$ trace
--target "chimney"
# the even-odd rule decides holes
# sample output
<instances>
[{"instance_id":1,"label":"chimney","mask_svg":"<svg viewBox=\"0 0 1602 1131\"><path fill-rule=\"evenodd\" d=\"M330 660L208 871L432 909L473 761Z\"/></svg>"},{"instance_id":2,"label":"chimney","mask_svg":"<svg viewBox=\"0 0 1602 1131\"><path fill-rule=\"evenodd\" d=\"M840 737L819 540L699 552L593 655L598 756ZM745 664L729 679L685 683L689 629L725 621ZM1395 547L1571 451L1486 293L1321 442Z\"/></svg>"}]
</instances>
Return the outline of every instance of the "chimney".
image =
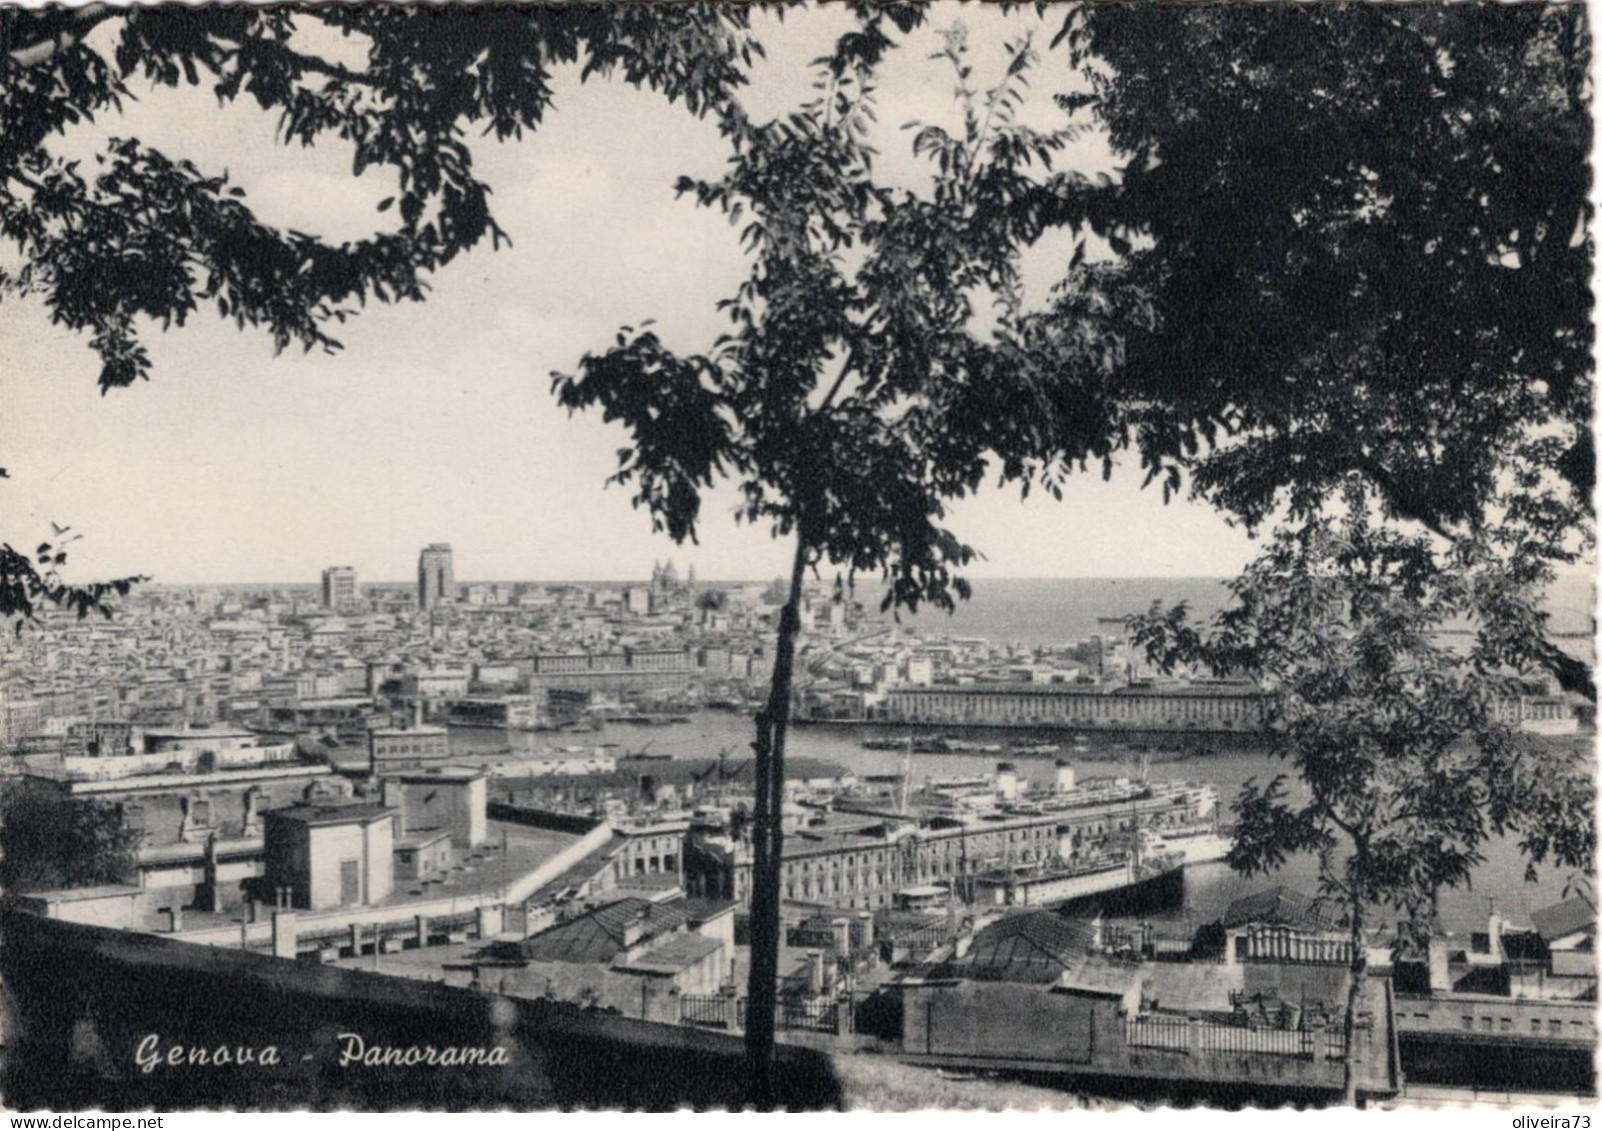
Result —
<instances>
[{"instance_id":1,"label":"chimney","mask_svg":"<svg viewBox=\"0 0 1602 1131\"><path fill-rule=\"evenodd\" d=\"M1055 763L1055 782L1057 792L1064 793L1073 791L1075 787L1075 773L1072 763L1059 758Z\"/></svg>"},{"instance_id":2,"label":"chimney","mask_svg":"<svg viewBox=\"0 0 1602 1131\"><path fill-rule=\"evenodd\" d=\"M403 784L399 779L387 778L381 781L381 803L385 808L399 809L403 808L404 800L404 791Z\"/></svg>"},{"instance_id":3,"label":"chimney","mask_svg":"<svg viewBox=\"0 0 1602 1131\"><path fill-rule=\"evenodd\" d=\"M638 944L645 936L648 926L649 905L639 908L634 917L623 928L623 944L626 949L631 948Z\"/></svg>"},{"instance_id":4,"label":"chimney","mask_svg":"<svg viewBox=\"0 0 1602 1131\"><path fill-rule=\"evenodd\" d=\"M997 790L1003 799L1009 801L1016 800L1019 795L1019 785L1016 767L1011 762L999 762L996 767Z\"/></svg>"}]
</instances>

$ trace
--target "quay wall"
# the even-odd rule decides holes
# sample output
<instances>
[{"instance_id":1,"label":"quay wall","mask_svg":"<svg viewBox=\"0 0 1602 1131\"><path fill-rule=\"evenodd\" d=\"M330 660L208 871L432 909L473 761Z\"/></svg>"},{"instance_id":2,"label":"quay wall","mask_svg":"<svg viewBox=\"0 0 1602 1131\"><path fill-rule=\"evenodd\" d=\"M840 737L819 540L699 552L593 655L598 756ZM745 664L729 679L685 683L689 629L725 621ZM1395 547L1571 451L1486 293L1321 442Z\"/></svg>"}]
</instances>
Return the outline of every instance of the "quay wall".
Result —
<instances>
[{"instance_id":1,"label":"quay wall","mask_svg":"<svg viewBox=\"0 0 1602 1131\"><path fill-rule=\"evenodd\" d=\"M202 1107L281 1109L641 1108L718 1107L738 1105L744 1046L728 1034L638 1021L565 1003L514 999L475 990L218 948L11 912L4 917L0 969L11 995L4 1091L8 1108L19 1109L187 1110ZM779 1048L779 1102L795 1108L839 1107L841 1091L826 1055L806 1048ZM367 1047L504 1048L506 1064L341 1066L342 1034L358 1034ZM161 1048L278 1048L280 1064L178 1065L142 1072L136 1051L154 1033Z\"/></svg>"}]
</instances>

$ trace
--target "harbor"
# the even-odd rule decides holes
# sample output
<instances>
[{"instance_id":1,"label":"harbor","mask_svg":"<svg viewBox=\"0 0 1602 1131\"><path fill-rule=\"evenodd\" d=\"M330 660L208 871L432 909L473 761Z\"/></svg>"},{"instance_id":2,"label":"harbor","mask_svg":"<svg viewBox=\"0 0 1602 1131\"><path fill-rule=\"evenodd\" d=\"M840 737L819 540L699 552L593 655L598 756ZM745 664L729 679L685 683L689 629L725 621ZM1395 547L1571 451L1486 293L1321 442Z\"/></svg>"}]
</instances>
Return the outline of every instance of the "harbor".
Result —
<instances>
[{"instance_id":1,"label":"harbor","mask_svg":"<svg viewBox=\"0 0 1602 1131\"><path fill-rule=\"evenodd\" d=\"M1066 737L1069 755L1081 775L1118 777L1138 774L1143 752L1154 768L1178 761L1187 775L1205 779L1215 785L1226 824L1229 806L1248 778L1265 779L1289 769L1269 754L1262 740L1234 735L1203 759L1163 759L1158 735L1143 743L1136 737L1083 732L1089 753L1075 754L1072 734L1030 732L1019 737L1022 741L1060 744ZM1525 919L1537 908L1561 900L1569 877L1552 869L1540 869L1535 883L1525 883L1523 862L1513 838L1498 838L1485 844L1485 859L1475 870L1473 888L1445 889L1440 896L1442 923L1455 930L1481 930L1489 898L1510 917ZM800 727L789 732L787 762L789 777L831 777L849 773L861 779L897 776L903 768L905 727L874 725ZM619 750L671 755L672 763L686 762L698 770L713 764L721 750L730 768L744 765L748 775L754 731L750 717L723 710L700 710L684 725L656 729L609 722L587 742L616 743ZM1220 861L1189 864L1182 903L1151 914L1176 928L1208 922L1256 886ZM913 777L993 774L998 757L990 754L946 754L913 757ZM452 728L453 757L475 757L477 751L506 750L505 736L483 731L457 732ZM1028 755L1015 750L1001 757L1014 763L1020 778L1044 784L1052 778L1057 755ZM1274 879L1306 889L1316 887L1316 863L1306 857L1290 857ZM864 749L865 738L895 741L893 749ZM942 732L977 741L976 733L958 728Z\"/></svg>"}]
</instances>

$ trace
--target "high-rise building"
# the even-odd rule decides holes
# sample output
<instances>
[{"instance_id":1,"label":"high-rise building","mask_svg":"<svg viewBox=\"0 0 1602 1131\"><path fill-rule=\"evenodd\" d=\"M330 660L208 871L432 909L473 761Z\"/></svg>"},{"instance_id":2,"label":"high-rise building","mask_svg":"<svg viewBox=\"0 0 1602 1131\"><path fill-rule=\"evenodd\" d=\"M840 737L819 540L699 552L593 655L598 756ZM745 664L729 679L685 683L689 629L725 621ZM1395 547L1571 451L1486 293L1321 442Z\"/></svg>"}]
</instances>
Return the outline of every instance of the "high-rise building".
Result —
<instances>
[{"instance_id":1,"label":"high-rise building","mask_svg":"<svg viewBox=\"0 0 1602 1131\"><path fill-rule=\"evenodd\" d=\"M357 597L357 578L355 569L348 566L334 566L325 569L322 573L322 603L324 607L333 610L347 610L355 604Z\"/></svg>"},{"instance_id":2,"label":"high-rise building","mask_svg":"<svg viewBox=\"0 0 1602 1131\"><path fill-rule=\"evenodd\" d=\"M442 603L452 603L456 595L451 545L445 543L429 544L421 553L418 566L418 605L426 610Z\"/></svg>"}]
</instances>

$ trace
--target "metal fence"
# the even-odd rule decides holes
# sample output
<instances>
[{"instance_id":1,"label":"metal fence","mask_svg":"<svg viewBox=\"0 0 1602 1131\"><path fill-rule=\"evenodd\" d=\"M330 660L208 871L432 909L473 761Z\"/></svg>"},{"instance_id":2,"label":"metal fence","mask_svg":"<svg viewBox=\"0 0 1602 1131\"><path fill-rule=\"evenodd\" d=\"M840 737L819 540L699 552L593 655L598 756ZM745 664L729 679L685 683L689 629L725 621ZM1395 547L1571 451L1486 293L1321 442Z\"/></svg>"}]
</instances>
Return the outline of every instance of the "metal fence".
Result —
<instances>
[{"instance_id":1,"label":"metal fence","mask_svg":"<svg viewBox=\"0 0 1602 1131\"><path fill-rule=\"evenodd\" d=\"M1247 1053L1312 1058L1322 1041L1325 1056L1335 1059L1345 1055L1345 1036L1339 1028L1298 1030L1257 1028L1192 1020L1186 1017L1145 1014L1126 1019L1126 1041L1130 1046L1216 1053Z\"/></svg>"},{"instance_id":2,"label":"metal fence","mask_svg":"<svg viewBox=\"0 0 1602 1131\"><path fill-rule=\"evenodd\" d=\"M1186 1050L1189 1046L1189 1021L1186 1017L1148 1014L1132 1016L1126 1019L1126 1043L1132 1046L1164 1048Z\"/></svg>"},{"instance_id":3,"label":"metal fence","mask_svg":"<svg viewBox=\"0 0 1602 1131\"><path fill-rule=\"evenodd\" d=\"M680 996L680 1023L710 1028L741 1030L745 1027L746 999L719 995L685 995ZM804 1030L832 1033L840 1033L840 1009L838 1001L794 998L782 998L777 1004L776 1027L782 1030Z\"/></svg>"},{"instance_id":4,"label":"metal fence","mask_svg":"<svg viewBox=\"0 0 1602 1131\"><path fill-rule=\"evenodd\" d=\"M685 1024L726 1029L737 1027L738 1014L744 1010L737 1010L735 999L724 995L685 995L680 996L680 1021Z\"/></svg>"}]
</instances>

